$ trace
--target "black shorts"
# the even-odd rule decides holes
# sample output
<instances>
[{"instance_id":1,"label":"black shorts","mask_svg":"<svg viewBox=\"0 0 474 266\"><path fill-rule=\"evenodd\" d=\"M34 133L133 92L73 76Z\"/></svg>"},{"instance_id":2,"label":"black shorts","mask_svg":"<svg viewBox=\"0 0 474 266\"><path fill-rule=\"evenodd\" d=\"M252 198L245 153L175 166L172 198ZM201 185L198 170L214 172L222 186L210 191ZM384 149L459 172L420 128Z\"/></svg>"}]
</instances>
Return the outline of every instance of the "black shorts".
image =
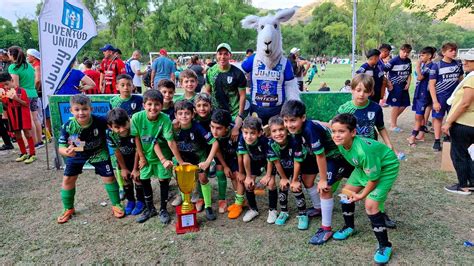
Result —
<instances>
[{"instance_id":1,"label":"black shorts","mask_svg":"<svg viewBox=\"0 0 474 266\"><path fill-rule=\"evenodd\" d=\"M31 112L38 111L39 107L38 102L38 97L33 97L29 99L30 101L30 105L29 107Z\"/></svg>"},{"instance_id":2,"label":"black shorts","mask_svg":"<svg viewBox=\"0 0 474 266\"><path fill-rule=\"evenodd\" d=\"M305 159L300 163L301 167L300 169L300 173L306 175L315 175L319 172L316 161L315 155L310 154L312 155L307 155Z\"/></svg>"},{"instance_id":3,"label":"black shorts","mask_svg":"<svg viewBox=\"0 0 474 266\"><path fill-rule=\"evenodd\" d=\"M64 172L64 176L76 176L82 173L82 171L83 167L86 162L86 160L66 160L66 166ZM89 163L94 166L96 174L105 177L112 177L114 176L113 167L110 160L99 162L93 163Z\"/></svg>"},{"instance_id":4,"label":"black shorts","mask_svg":"<svg viewBox=\"0 0 474 266\"><path fill-rule=\"evenodd\" d=\"M354 169L354 167L347 162L341 155L340 157L334 158L327 158L327 169L328 185L332 185L337 182L341 180L343 178L349 178L349 177Z\"/></svg>"},{"instance_id":5,"label":"black shorts","mask_svg":"<svg viewBox=\"0 0 474 266\"><path fill-rule=\"evenodd\" d=\"M237 157L228 158L224 157L224 159L226 163L233 173L234 172L238 172L238 161ZM222 166L222 165L218 159L216 158L214 158L215 161L217 166Z\"/></svg>"}]
</instances>

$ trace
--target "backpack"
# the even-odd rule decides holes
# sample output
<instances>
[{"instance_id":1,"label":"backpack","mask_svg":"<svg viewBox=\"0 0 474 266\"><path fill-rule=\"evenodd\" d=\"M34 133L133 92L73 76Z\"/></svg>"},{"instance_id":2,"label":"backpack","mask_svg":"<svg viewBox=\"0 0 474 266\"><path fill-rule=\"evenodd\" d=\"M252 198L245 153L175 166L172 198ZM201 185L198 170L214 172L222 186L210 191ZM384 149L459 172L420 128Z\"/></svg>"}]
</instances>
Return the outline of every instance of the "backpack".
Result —
<instances>
[{"instance_id":1,"label":"backpack","mask_svg":"<svg viewBox=\"0 0 474 266\"><path fill-rule=\"evenodd\" d=\"M143 76L143 82L146 87L151 88L151 72L152 72L151 68L147 68L146 71L146 72Z\"/></svg>"},{"instance_id":2,"label":"backpack","mask_svg":"<svg viewBox=\"0 0 474 266\"><path fill-rule=\"evenodd\" d=\"M133 79L135 75L135 73L133 71L131 67L131 61L135 59L130 58L130 59L127 60L125 64L126 72L126 74L130 75L132 78Z\"/></svg>"}]
</instances>

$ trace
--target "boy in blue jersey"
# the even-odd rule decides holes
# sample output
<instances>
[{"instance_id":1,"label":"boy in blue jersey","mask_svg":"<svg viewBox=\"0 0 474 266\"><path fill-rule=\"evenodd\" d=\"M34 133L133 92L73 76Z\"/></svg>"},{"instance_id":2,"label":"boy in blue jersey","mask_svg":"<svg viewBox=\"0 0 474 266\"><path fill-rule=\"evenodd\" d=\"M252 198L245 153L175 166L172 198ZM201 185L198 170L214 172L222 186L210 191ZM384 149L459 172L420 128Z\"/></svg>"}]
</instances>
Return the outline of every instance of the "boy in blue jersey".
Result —
<instances>
[{"instance_id":1,"label":"boy in blue jersey","mask_svg":"<svg viewBox=\"0 0 474 266\"><path fill-rule=\"evenodd\" d=\"M379 103L381 96L382 87L384 82L384 74L383 70L378 63L380 58L380 51L376 49L371 49L366 53L367 58L367 62L362 65L359 70L356 71L357 74L361 73L365 73L374 78L374 87L373 94L369 98L372 102Z\"/></svg>"},{"instance_id":2,"label":"boy in blue jersey","mask_svg":"<svg viewBox=\"0 0 474 266\"><path fill-rule=\"evenodd\" d=\"M379 103L383 107L387 106L385 102L386 98L387 91L387 87L392 87L392 86L391 82L387 79L387 76L384 70L383 71L385 63L389 61L392 48L393 47L389 44L384 43L380 45L378 49L380 52L379 60L377 64L380 69L384 72L384 78L381 90L381 99Z\"/></svg>"},{"instance_id":3,"label":"boy in blue jersey","mask_svg":"<svg viewBox=\"0 0 474 266\"><path fill-rule=\"evenodd\" d=\"M433 145L433 151L441 151L441 144L440 140L441 136L441 128L444 115L448 113L450 108L446 100L451 96L454 90L463 78L464 72L461 63L455 60L457 53L457 45L454 43L445 43L441 49L443 56L442 60L433 64L430 71L429 82L429 89L433 104L433 109L432 113L433 121L433 125L435 133L435 141Z\"/></svg>"},{"instance_id":4,"label":"boy in blue jersey","mask_svg":"<svg viewBox=\"0 0 474 266\"><path fill-rule=\"evenodd\" d=\"M175 94L176 87L174 82L168 79L164 79L160 80L157 86L158 90L160 91L163 96L163 106L162 113L166 114L170 119L172 122L175 118L175 115L173 98Z\"/></svg>"},{"instance_id":5,"label":"boy in blue jersey","mask_svg":"<svg viewBox=\"0 0 474 266\"><path fill-rule=\"evenodd\" d=\"M384 71L388 71L388 76L392 86L391 90L389 87L389 94L387 98L387 103L392 107L390 120L391 122L391 130L397 132L403 131L398 126L397 122L398 118L409 105L410 107L409 89L411 81L411 77L412 65L409 56L412 49L411 45L407 44L403 44L400 48L399 55L390 60L384 67Z\"/></svg>"},{"instance_id":6,"label":"boy in blue jersey","mask_svg":"<svg viewBox=\"0 0 474 266\"><path fill-rule=\"evenodd\" d=\"M262 120L263 125L267 124L269 118L280 113L282 106L286 99L285 92L285 82L295 79L291 63L286 57L282 56L279 62L271 69L265 65L264 61L257 54L253 54L242 63L242 68L245 72L250 73L251 92L250 93L251 99L250 114L256 113L258 117Z\"/></svg>"},{"instance_id":7,"label":"boy in blue jersey","mask_svg":"<svg viewBox=\"0 0 474 266\"><path fill-rule=\"evenodd\" d=\"M206 215L207 220L215 220L216 217L212 209L211 192L212 189L207 176L207 171L219 147L218 143L211 133L203 128L199 123L193 121L194 113L194 106L190 101L182 100L175 103L175 116L179 123L179 129L174 134L174 139L176 140L179 152L183 160L188 163L199 166L198 176L204 200ZM212 146L209 152L208 145Z\"/></svg>"},{"instance_id":8,"label":"boy in blue jersey","mask_svg":"<svg viewBox=\"0 0 474 266\"><path fill-rule=\"evenodd\" d=\"M417 80L416 87L413 100L412 110L415 111L415 124L411 135L408 139L409 145L411 147L416 147L416 141L419 140L423 141L425 132L421 128L425 126L425 113L427 108L432 105L431 100L428 88L430 69L432 65L432 60L437 50L433 47L424 47L420 52L419 60L417 62L415 68L417 75Z\"/></svg>"}]
</instances>

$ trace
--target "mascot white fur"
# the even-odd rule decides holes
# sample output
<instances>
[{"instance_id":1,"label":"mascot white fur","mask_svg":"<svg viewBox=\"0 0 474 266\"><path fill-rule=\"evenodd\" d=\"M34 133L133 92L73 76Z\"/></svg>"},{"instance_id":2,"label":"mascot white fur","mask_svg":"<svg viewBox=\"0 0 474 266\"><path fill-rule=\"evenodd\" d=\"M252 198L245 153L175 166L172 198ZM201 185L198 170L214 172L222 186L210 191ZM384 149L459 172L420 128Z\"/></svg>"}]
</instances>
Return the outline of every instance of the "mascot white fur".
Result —
<instances>
[{"instance_id":1,"label":"mascot white fur","mask_svg":"<svg viewBox=\"0 0 474 266\"><path fill-rule=\"evenodd\" d=\"M269 15L262 17L251 15L244 18L241 22L243 28L252 29L256 29L258 33L256 54L246 59L242 64L244 71L250 73L252 78L251 97L251 103L254 109L261 110L256 114L265 113L265 109L273 107L281 107L285 101L293 99L300 99L299 94L299 88L290 63L283 55L282 42L282 37L279 23L288 21L295 13L295 9L285 9L279 11L274 15ZM277 114L275 109L273 113Z\"/></svg>"}]
</instances>

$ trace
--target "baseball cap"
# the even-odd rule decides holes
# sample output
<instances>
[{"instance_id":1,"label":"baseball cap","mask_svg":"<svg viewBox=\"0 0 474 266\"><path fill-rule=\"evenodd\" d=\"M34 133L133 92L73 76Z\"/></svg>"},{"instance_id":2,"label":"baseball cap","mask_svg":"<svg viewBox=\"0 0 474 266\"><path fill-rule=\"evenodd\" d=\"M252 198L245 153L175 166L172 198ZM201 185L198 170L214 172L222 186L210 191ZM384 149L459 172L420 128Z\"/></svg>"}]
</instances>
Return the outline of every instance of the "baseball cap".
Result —
<instances>
[{"instance_id":1,"label":"baseball cap","mask_svg":"<svg viewBox=\"0 0 474 266\"><path fill-rule=\"evenodd\" d=\"M38 50L34 49L28 49L27 51L27 55L33 56L34 57L40 60L41 58L40 52Z\"/></svg>"},{"instance_id":2,"label":"baseball cap","mask_svg":"<svg viewBox=\"0 0 474 266\"><path fill-rule=\"evenodd\" d=\"M216 51L217 52L222 48L224 48L230 52L231 54L232 52L230 45L226 43L222 43L218 45Z\"/></svg>"},{"instance_id":3,"label":"baseball cap","mask_svg":"<svg viewBox=\"0 0 474 266\"><path fill-rule=\"evenodd\" d=\"M167 56L167 50L166 50L162 48L162 50L161 48L159 52L160 54L161 55Z\"/></svg>"},{"instance_id":4,"label":"baseball cap","mask_svg":"<svg viewBox=\"0 0 474 266\"><path fill-rule=\"evenodd\" d=\"M0 54L7 54L7 51L4 49L0 49Z\"/></svg>"},{"instance_id":5,"label":"baseball cap","mask_svg":"<svg viewBox=\"0 0 474 266\"><path fill-rule=\"evenodd\" d=\"M110 51L108 50L112 51L115 51L116 49L110 44L105 44L104 47L100 48L101 51Z\"/></svg>"},{"instance_id":6,"label":"baseball cap","mask_svg":"<svg viewBox=\"0 0 474 266\"><path fill-rule=\"evenodd\" d=\"M295 47L293 47L290 51L290 53L295 54L299 52L301 50L299 48Z\"/></svg>"},{"instance_id":7,"label":"baseball cap","mask_svg":"<svg viewBox=\"0 0 474 266\"><path fill-rule=\"evenodd\" d=\"M369 58L373 56L380 56L381 52L377 49L372 49L368 51L367 50L366 57Z\"/></svg>"},{"instance_id":8,"label":"baseball cap","mask_svg":"<svg viewBox=\"0 0 474 266\"><path fill-rule=\"evenodd\" d=\"M464 53L460 54L460 58L463 60L474 61L474 48L469 49L466 53Z\"/></svg>"}]
</instances>

